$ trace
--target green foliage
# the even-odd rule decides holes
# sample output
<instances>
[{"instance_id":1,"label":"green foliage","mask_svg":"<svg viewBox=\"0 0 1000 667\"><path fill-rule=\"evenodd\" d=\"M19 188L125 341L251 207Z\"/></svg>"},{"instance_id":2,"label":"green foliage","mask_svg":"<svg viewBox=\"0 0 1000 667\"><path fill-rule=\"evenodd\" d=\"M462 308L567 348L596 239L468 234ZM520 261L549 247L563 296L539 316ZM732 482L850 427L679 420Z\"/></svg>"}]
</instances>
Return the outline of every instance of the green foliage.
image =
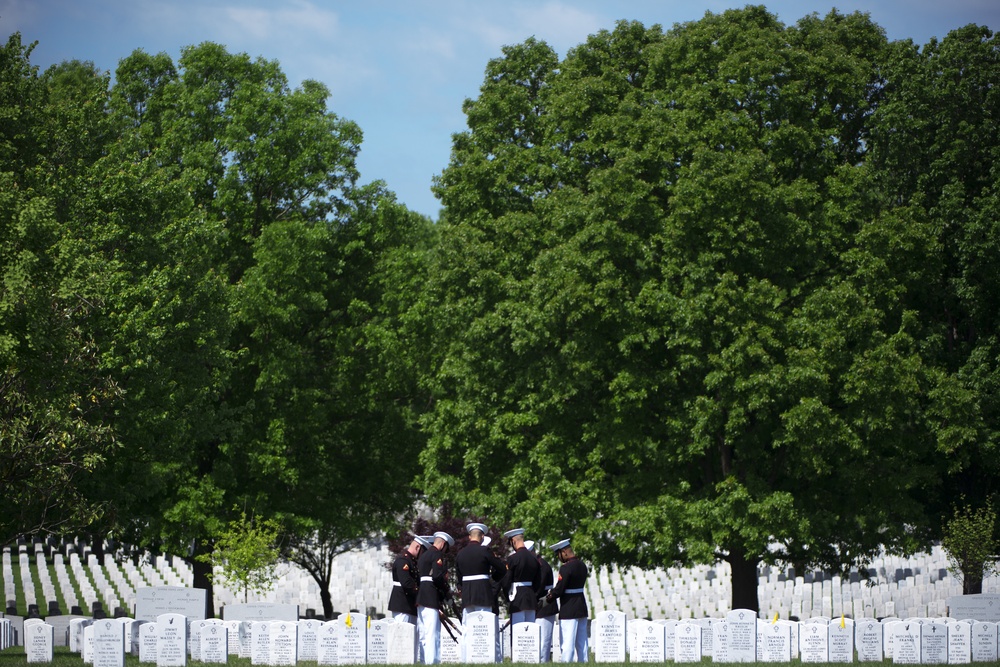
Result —
<instances>
[{"instance_id":1,"label":"green foliage","mask_svg":"<svg viewBox=\"0 0 1000 667\"><path fill-rule=\"evenodd\" d=\"M969 505L956 506L951 520L945 523L943 532L942 545L948 556L951 567L950 571L962 580L964 594L981 594L983 579L996 573L998 556L997 548L998 544L995 534L996 528L996 514L990 502L981 507L975 508Z\"/></svg>"},{"instance_id":2,"label":"green foliage","mask_svg":"<svg viewBox=\"0 0 1000 667\"><path fill-rule=\"evenodd\" d=\"M215 583L223 583L235 591L243 591L245 603L250 593L262 594L271 590L277 577L276 569L281 555L279 540L282 530L281 523L273 519L262 519L256 516L247 517L245 510L241 510L238 519L229 522L225 530L215 537L212 553L200 555L199 559L221 570L221 581L215 579Z\"/></svg>"},{"instance_id":3,"label":"green foliage","mask_svg":"<svg viewBox=\"0 0 1000 667\"><path fill-rule=\"evenodd\" d=\"M1000 236L997 161L1000 157L1000 93L995 85L1000 72L1000 38L985 27L969 25L917 49L910 43L897 44L884 70L891 81L891 94L872 117L872 162L884 198L901 204L899 209L912 227L922 227L935 237L936 248L922 275L901 298L921 314L918 322L923 356L941 370L927 415L934 425L938 448L948 463L946 490L934 499L938 516L946 516L953 498L964 495L972 505L981 505L998 493L997 447L1000 442L1000 367L997 362L1000 345L1000 284L996 261Z\"/></svg>"},{"instance_id":4,"label":"green foliage","mask_svg":"<svg viewBox=\"0 0 1000 667\"><path fill-rule=\"evenodd\" d=\"M734 565L734 606L756 608L756 564L762 560L836 568L863 563L885 548L905 552L927 543L924 500L936 484L935 435L926 410L942 376L922 357L918 309L900 296L925 279L938 250L933 232L880 200L868 156L871 116L886 91L882 65L890 50L882 31L863 14L811 16L788 28L761 7L746 7L663 30L626 22L592 36L558 63L549 47L532 39L489 63L479 97L464 104L470 130L455 137L451 162L436 185L445 207L431 288L438 301L433 410L424 419L431 440L422 454L425 487L432 497L525 526L536 535L574 535L574 544L590 559L648 566L725 558ZM872 470L893 470L878 484L871 483Z\"/></svg>"},{"instance_id":5,"label":"green foliage","mask_svg":"<svg viewBox=\"0 0 1000 667\"><path fill-rule=\"evenodd\" d=\"M85 202L95 251L105 259L111 294L99 328L103 366L122 383L126 399L114 419L131 455L118 458L109 474L92 480L92 494L112 500L117 512L108 526L122 542L179 553L208 554L238 505L280 520L292 543L308 542L319 532L337 544L369 534L410 504L413 496L407 462L421 441L414 419L415 381L408 329L402 325L422 270L427 221L401 207L381 184L360 186L354 161L362 138L358 127L327 110L327 88L313 81L292 90L276 62L228 53L219 45L208 43L185 49L176 65L166 56L136 52L120 63L108 103L116 139L91 169L94 186ZM195 560L196 585L207 585L205 561ZM329 567L314 573L322 589L329 586ZM122 487L120 478L144 480L142 484Z\"/></svg>"},{"instance_id":6,"label":"green foliage","mask_svg":"<svg viewBox=\"0 0 1000 667\"><path fill-rule=\"evenodd\" d=\"M0 50L0 200L0 474L0 499L6 509L0 519L0 541L6 543L20 533L79 529L101 514L101 502L81 495L81 482L119 448L116 430L104 417L122 396L119 383L101 368L92 324L106 301L98 261L92 256L79 228L68 219L65 197L80 186L75 166L86 159L82 146L92 140L102 104L100 81L90 68L68 65L88 86L73 103L91 103L91 113L81 111L74 116L95 122L75 127L76 143L64 143L70 105L62 98L52 75L39 78L28 60L32 47L24 47L15 33Z\"/></svg>"}]
</instances>

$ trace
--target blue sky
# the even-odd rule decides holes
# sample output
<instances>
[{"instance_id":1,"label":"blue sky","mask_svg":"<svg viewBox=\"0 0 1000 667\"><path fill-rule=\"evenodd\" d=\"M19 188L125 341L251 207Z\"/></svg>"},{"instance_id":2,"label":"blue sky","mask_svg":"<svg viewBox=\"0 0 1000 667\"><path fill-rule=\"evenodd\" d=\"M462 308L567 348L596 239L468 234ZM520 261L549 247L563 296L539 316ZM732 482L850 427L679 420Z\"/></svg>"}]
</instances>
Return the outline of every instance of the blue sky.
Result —
<instances>
[{"instance_id":1,"label":"blue sky","mask_svg":"<svg viewBox=\"0 0 1000 667\"><path fill-rule=\"evenodd\" d=\"M613 28L619 18L667 27L747 3L718 0L599 0L480 0L357 0L353 2L309 0L0 0L0 32L3 38L18 30L26 42L39 41L31 61L42 68L68 59L91 60L98 68L113 72L119 60L138 48L152 53L165 52L176 60L182 47L207 41L222 43L231 51L278 60L293 87L306 78L321 81L331 89L330 109L358 123L365 133L359 164L363 181L382 179L409 208L436 218L440 206L430 191L431 179L448 164L452 134L466 128L461 101L477 94L487 60L499 56L503 45L518 43L532 36L547 42L561 55L596 31ZM1000 0L882 0L825 2L781 0L763 3L787 25L814 11L824 16L835 6L842 12L867 11L892 40L910 38L920 44L970 22L1000 30Z\"/></svg>"}]
</instances>

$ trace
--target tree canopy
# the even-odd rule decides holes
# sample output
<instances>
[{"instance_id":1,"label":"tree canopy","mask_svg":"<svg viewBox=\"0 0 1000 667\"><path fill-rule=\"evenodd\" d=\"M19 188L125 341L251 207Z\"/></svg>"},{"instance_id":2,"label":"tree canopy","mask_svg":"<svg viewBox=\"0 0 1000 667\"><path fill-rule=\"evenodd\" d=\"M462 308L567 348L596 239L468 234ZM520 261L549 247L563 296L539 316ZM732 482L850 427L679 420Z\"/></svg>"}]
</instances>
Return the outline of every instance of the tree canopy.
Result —
<instances>
[{"instance_id":1,"label":"tree canopy","mask_svg":"<svg viewBox=\"0 0 1000 667\"><path fill-rule=\"evenodd\" d=\"M928 351L925 304L917 296L941 268L939 230L889 191L869 158L882 140L875 117L901 94L889 62L911 65L916 53L889 42L867 15L833 13L784 26L762 7L746 7L671 28L623 22L570 51L561 62L546 44L529 39L488 64L480 95L464 105L470 130L455 136L451 162L436 184L445 208L432 288L441 302L434 409L426 416L425 486L432 495L527 525L535 534L572 535L580 550L597 560L641 565L726 559L734 570L734 607L757 608L756 571L762 561L840 568L862 564L883 549L907 551L927 542L934 522L926 502L938 488L942 411L954 416L955 381Z\"/></svg>"}]
</instances>

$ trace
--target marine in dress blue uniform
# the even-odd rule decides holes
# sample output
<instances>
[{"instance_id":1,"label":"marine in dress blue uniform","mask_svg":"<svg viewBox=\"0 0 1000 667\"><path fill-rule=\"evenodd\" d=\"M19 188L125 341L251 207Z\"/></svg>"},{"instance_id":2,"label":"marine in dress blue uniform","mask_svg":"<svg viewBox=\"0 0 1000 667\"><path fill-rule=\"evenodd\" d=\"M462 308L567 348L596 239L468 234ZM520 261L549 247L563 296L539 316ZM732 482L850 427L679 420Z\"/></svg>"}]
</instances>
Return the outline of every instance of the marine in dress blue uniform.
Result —
<instances>
[{"instance_id":1,"label":"marine in dress blue uniform","mask_svg":"<svg viewBox=\"0 0 1000 667\"><path fill-rule=\"evenodd\" d=\"M569 538L551 545L562 563L553 589L547 594L546 599L550 602L559 600L559 617L561 658L563 662L588 662L588 610L584 589L589 574L586 565L576 556L571 547Z\"/></svg>"},{"instance_id":2,"label":"marine in dress blue uniform","mask_svg":"<svg viewBox=\"0 0 1000 667\"><path fill-rule=\"evenodd\" d=\"M503 561L482 543L488 529L483 523L469 523L466 528L469 534L469 543L456 555L455 564L462 597L463 619L463 635L469 614L478 611L492 611L496 595L494 583L501 581L506 571ZM466 659L464 641L462 647L462 660Z\"/></svg>"},{"instance_id":3,"label":"marine in dress blue uniform","mask_svg":"<svg viewBox=\"0 0 1000 667\"><path fill-rule=\"evenodd\" d=\"M393 619L415 625L417 617L416 599L419 588L418 559L423 552L431 546L431 542L425 536L414 536L407 548L395 558L392 567L393 585L387 607Z\"/></svg>"},{"instance_id":4,"label":"marine in dress blue uniform","mask_svg":"<svg viewBox=\"0 0 1000 667\"><path fill-rule=\"evenodd\" d=\"M505 532L503 536L509 540L513 551L507 559L507 572L504 578L503 585L510 601L511 626L523 622L534 622L538 600L536 592L541 584L541 571L536 556L525 547L524 529L516 528Z\"/></svg>"},{"instance_id":5,"label":"marine in dress blue uniform","mask_svg":"<svg viewBox=\"0 0 1000 667\"><path fill-rule=\"evenodd\" d=\"M447 570L443 558L448 548L454 545L454 538L445 532L435 532L433 545L423 553L418 560L418 571L420 575L420 584L416 599L417 611L417 625L424 664L440 664L440 634L441 626L440 611L442 603L451 597L447 581Z\"/></svg>"}]
</instances>

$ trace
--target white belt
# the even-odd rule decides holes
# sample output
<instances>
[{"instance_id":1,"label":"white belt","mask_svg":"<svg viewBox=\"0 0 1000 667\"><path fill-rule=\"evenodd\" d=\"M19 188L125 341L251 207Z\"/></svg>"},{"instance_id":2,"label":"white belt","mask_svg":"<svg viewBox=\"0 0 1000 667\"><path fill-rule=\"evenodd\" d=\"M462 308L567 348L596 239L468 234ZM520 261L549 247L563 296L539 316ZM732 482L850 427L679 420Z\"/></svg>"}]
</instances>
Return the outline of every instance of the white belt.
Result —
<instances>
[{"instance_id":1,"label":"white belt","mask_svg":"<svg viewBox=\"0 0 1000 667\"><path fill-rule=\"evenodd\" d=\"M397 581L394 581L393 584L394 587L401 587L401 583Z\"/></svg>"},{"instance_id":2,"label":"white belt","mask_svg":"<svg viewBox=\"0 0 1000 667\"><path fill-rule=\"evenodd\" d=\"M480 580L486 580L490 578L488 574L477 574L473 575L463 576L462 580L464 584L464 582Z\"/></svg>"},{"instance_id":3,"label":"white belt","mask_svg":"<svg viewBox=\"0 0 1000 667\"><path fill-rule=\"evenodd\" d=\"M564 594L580 594L584 593L584 588L576 588L574 589L568 589L564 590Z\"/></svg>"},{"instance_id":4,"label":"white belt","mask_svg":"<svg viewBox=\"0 0 1000 667\"><path fill-rule=\"evenodd\" d=\"M421 582L433 582L434 580L432 576L421 576L420 579Z\"/></svg>"},{"instance_id":5,"label":"white belt","mask_svg":"<svg viewBox=\"0 0 1000 667\"><path fill-rule=\"evenodd\" d=\"M512 584L512 587L530 587L532 584L532 582L516 582Z\"/></svg>"}]
</instances>

